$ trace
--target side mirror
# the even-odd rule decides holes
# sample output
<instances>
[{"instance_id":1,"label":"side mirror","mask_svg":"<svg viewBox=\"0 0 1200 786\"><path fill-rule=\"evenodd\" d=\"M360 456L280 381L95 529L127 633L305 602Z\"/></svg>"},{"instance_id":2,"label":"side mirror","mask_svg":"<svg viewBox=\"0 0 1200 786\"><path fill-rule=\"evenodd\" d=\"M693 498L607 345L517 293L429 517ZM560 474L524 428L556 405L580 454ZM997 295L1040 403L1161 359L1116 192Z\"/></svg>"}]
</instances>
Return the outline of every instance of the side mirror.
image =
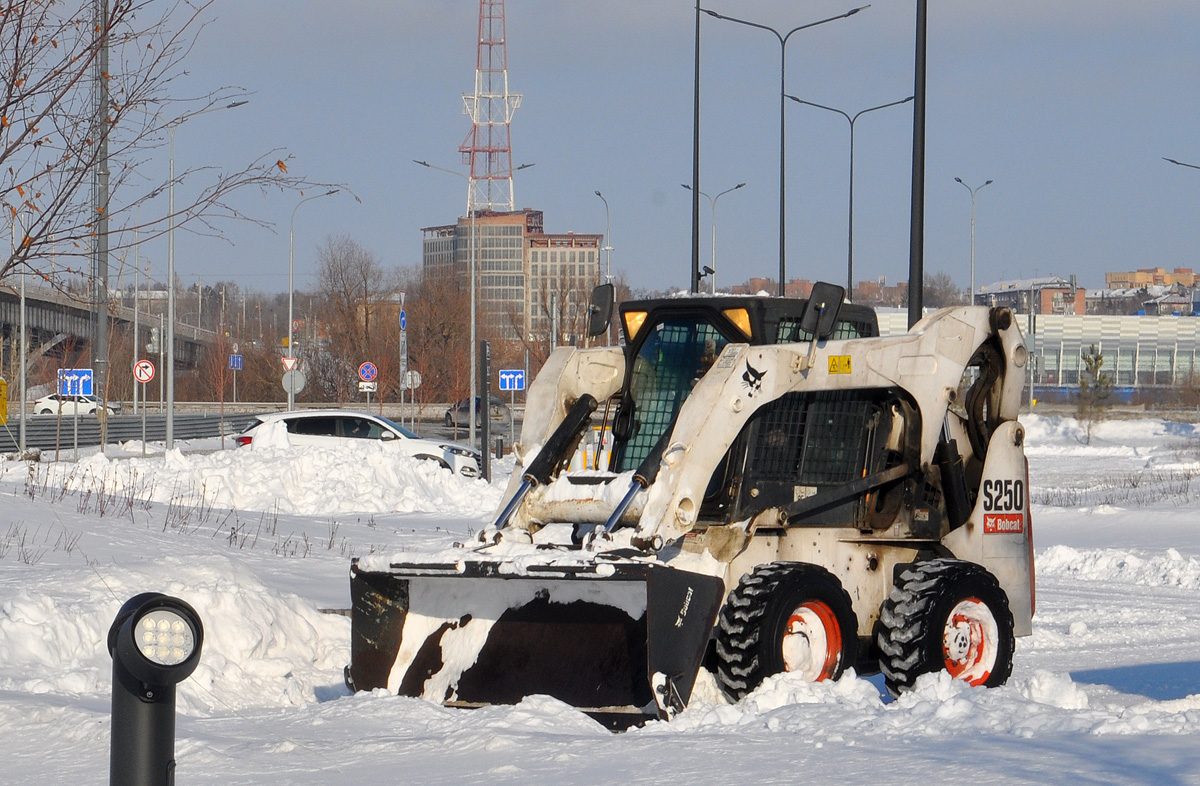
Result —
<instances>
[{"instance_id":1,"label":"side mirror","mask_svg":"<svg viewBox=\"0 0 1200 786\"><path fill-rule=\"evenodd\" d=\"M812 335L815 340L825 340L832 336L845 295L845 288L826 282L817 282L813 287L812 291L801 317L800 326L802 330Z\"/></svg>"},{"instance_id":2,"label":"side mirror","mask_svg":"<svg viewBox=\"0 0 1200 786\"><path fill-rule=\"evenodd\" d=\"M393 440L397 438L397 436L394 432L387 430L383 430L380 434L380 440L385 442Z\"/></svg>"},{"instance_id":3,"label":"side mirror","mask_svg":"<svg viewBox=\"0 0 1200 786\"><path fill-rule=\"evenodd\" d=\"M615 287L609 283L597 286L593 289L589 306L588 336L593 337L605 334L608 330L615 300Z\"/></svg>"}]
</instances>

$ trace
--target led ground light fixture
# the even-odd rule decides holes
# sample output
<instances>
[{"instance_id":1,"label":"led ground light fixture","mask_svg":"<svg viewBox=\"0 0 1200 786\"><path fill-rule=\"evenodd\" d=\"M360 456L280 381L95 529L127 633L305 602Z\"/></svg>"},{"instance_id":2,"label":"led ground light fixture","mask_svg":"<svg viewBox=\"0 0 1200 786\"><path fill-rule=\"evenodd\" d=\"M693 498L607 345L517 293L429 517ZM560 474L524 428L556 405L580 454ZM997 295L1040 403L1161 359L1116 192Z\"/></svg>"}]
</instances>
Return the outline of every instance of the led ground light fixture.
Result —
<instances>
[{"instance_id":1,"label":"led ground light fixture","mask_svg":"<svg viewBox=\"0 0 1200 786\"><path fill-rule=\"evenodd\" d=\"M112 731L110 757L110 786L163 786L174 783L174 750L176 685L191 675L199 661L203 637L203 626L198 615L190 605L180 599L159 593L142 593L128 600L119 611L109 630L108 647L113 660Z\"/></svg>"}]
</instances>

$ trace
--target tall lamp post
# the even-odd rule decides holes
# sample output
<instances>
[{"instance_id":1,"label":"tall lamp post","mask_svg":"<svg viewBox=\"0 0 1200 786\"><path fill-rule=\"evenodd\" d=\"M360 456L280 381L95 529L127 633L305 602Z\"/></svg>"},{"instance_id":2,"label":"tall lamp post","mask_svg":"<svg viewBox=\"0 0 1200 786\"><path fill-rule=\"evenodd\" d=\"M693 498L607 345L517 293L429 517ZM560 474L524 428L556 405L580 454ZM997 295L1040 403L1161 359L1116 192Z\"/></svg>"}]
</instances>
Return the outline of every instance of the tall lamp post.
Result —
<instances>
[{"instance_id":1,"label":"tall lamp post","mask_svg":"<svg viewBox=\"0 0 1200 786\"><path fill-rule=\"evenodd\" d=\"M975 277L975 217L976 195L978 191L994 182L991 178L979 186L973 188L969 186L959 177L954 177L955 181L964 187L970 192L971 202L970 225L970 297L969 304L974 306L975 288L976 284Z\"/></svg>"},{"instance_id":2,"label":"tall lamp post","mask_svg":"<svg viewBox=\"0 0 1200 786\"><path fill-rule=\"evenodd\" d=\"M780 45L780 96L779 195L779 271L778 294L782 297L785 293L786 272L785 251L785 219L786 197L785 172L785 150L786 128L785 107L786 85L786 46L790 38L794 33L829 22L849 17L871 6L867 5L852 9L842 14L795 27L784 34L766 25L724 15L707 9L703 9L706 14L712 17L767 31L776 37Z\"/></svg>"},{"instance_id":3,"label":"tall lamp post","mask_svg":"<svg viewBox=\"0 0 1200 786\"><path fill-rule=\"evenodd\" d=\"M174 200L175 172L175 132L181 123L193 117L226 109L230 109L245 105L249 101L241 100L217 107L213 107L185 115L170 123L169 130L169 146L168 223L168 269L167 273L168 309L166 332L167 355L164 372L166 383L166 405L165 446L167 450L173 449L175 361L175 345L174 336L176 303L175 292L174 253L174 219L175 215ZM161 119L161 115L154 113L155 117Z\"/></svg>"},{"instance_id":4,"label":"tall lamp post","mask_svg":"<svg viewBox=\"0 0 1200 786\"><path fill-rule=\"evenodd\" d=\"M471 177L461 172L436 166L422 160L413 159L414 163L427 168L457 176L465 180L468 185L468 196L467 207L469 219L469 258L468 262L470 283L470 296L469 361L470 367L468 403L469 421L469 443L475 448L476 434L476 422L474 400L477 394L477 347L476 288L476 250L475 209L473 197L474 190ZM509 174L534 166L532 162L515 167ZM480 401L481 411L486 403ZM481 446L485 451L488 446Z\"/></svg>"},{"instance_id":5,"label":"tall lamp post","mask_svg":"<svg viewBox=\"0 0 1200 786\"><path fill-rule=\"evenodd\" d=\"M609 206L601 191L597 190L593 193L603 201L605 207L606 221L605 246L602 250L606 252L606 270L605 283L611 283L612 279L611 268L611 250L612 252L610 229L610 217Z\"/></svg>"},{"instance_id":6,"label":"tall lamp post","mask_svg":"<svg viewBox=\"0 0 1200 786\"><path fill-rule=\"evenodd\" d=\"M849 188L848 233L847 293L853 300L853 248L854 161L855 139L855 123L862 115L882 109L906 103L913 100L913 95L904 99L864 109L852 115L842 110L808 101L789 95L788 98L799 104L809 106L838 114L848 121L849 127Z\"/></svg>"},{"instance_id":7,"label":"tall lamp post","mask_svg":"<svg viewBox=\"0 0 1200 786\"><path fill-rule=\"evenodd\" d=\"M714 198L701 190L697 190L698 194L709 200L711 215L711 265L709 274L710 278L710 292L715 295L715 274L717 269L716 256L716 205L720 197L744 187L747 183L743 182L720 192ZM680 184L684 188L691 192L692 187L687 184Z\"/></svg>"},{"instance_id":8,"label":"tall lamp post","mask_svg":"<svg viewBox=\"0 0 1200 786\"><path fill-rule=\"evenodd\" d=\"M289 273L287 350L292 357L296 357L294 346L294 224L296 214L300 206L309 201L337 194L340 189L331 189L323 193L310 196L299 201L292 211L289 230ZM294 410L295 399L294 386L289 385L287 391L287 407L289 411Z\"/></svg>"}]
</instances>

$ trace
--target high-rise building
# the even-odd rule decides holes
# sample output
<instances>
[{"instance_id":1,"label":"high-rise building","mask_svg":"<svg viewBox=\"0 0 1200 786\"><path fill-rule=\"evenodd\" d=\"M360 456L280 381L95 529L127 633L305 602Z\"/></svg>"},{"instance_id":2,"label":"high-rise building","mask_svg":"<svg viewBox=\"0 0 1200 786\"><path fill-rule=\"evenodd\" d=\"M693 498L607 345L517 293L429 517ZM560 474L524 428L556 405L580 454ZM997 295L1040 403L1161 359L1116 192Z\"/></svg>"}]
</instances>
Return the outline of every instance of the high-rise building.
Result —
<instances>
[{"instance_id":1,"label":"high-rise building","mask_svg":"<svg viewBox=\"0 0 1200 786\"><path fill-rule=\"evenodd\" d=\"M557 321L559 334L552 343L561 344L580 336L586 323L589 298L592 288L602 282L600 252L603 234L546 234L542 211L526 208L510 212L479 210L473 219L461 216L455 224L423 228L423 274L430 280L444 279L450 286L469 280L472 223L476 236L474 252L477 263L477 295L480 323L485 334L498 338L536 342L550 340L552 324Z\"/></svg>"}]
</instances>

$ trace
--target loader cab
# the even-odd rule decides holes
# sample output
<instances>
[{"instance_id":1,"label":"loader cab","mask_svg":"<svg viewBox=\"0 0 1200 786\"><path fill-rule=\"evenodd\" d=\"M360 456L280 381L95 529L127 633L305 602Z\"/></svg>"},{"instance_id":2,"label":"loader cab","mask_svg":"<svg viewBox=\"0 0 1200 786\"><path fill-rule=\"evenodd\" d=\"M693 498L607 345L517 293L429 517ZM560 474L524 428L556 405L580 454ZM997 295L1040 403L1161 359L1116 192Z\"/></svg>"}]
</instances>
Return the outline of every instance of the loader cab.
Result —
<instances>
[{"instance_id":1,"label":"loader cab","mask_svg":"<svg viewBox=\"0 0 1200 786\"><path fill-rule=\"evenodd\" d=\"M745 343L754 345L811 341L813 335L808 325L801 325L808 299L747 296L718 296L627 301L620 306L620 325L625 343L626 375L613 427L614 447L609 470L619 472L635 469L669 427L688 395L728 343ZM861 306L842 304L830 337L835 339L879 336L878 325L874 310Z\"/></svg>"}]
</instances>

